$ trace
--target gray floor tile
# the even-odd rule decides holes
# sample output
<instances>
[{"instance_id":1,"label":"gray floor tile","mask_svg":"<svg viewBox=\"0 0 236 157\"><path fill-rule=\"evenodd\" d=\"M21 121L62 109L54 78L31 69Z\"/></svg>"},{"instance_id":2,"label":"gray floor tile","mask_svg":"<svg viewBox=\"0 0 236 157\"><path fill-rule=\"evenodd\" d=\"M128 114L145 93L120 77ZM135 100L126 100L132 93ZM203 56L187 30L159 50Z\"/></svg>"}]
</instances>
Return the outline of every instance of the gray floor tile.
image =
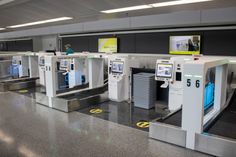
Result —
<instances>
[{"instance_id":1,"label":"gray floor tile","mask_svg":"<svg viewBox=\"0 0 236 157\"><path fill-rule=\"evenodd\" d=\"M14 93L9 92L7 93L0 93L0 156L3 157L17 156L32 157L133 157L186 157L204 157L208 156L203 154L157 141L148 138L148 134L147 132L121 125L101 119L81 113L75 112L68 114L36 104L34 100L28 97Z\"/></svg>"}]
</instances>

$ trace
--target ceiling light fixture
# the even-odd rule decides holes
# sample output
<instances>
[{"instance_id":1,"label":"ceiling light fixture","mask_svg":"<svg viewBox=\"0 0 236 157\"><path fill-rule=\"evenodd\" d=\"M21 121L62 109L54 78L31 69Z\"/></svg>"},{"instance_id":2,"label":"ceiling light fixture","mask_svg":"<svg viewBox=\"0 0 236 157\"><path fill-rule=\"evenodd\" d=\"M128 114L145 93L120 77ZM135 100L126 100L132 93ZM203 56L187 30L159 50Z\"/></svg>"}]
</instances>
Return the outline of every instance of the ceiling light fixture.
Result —
<instances>
[{"instance_id":1,"label":"ceiling light fixture","mask_svg":"<svg viewBox=\"0 0 236 157\"><path fill-rule=\"evenodd\" d=\"M7 29L5 28L0 28L0 31Z\"/></svg>"},{"instance_id":2,"label":"ceiling light fixture","mask_svg":"<svg viewBox=\"0 0 236 157\"><path fill-rule=\"evenodd\" d=\"M135 10L148 9L153 7L149 5L138 5L140 6L135 6L122 8L114 9L103 11L100 12L104 13L113 13L122 12Z\"/></svg>"},{"instance_id":3,"label":"ceiling light fixture","mask_svg":"<svg viewBox=\"0 0 236 157\"><path fill-rule=\"evenodd\" d=\"M157 3L153 4L149 4L152 5L154 7L162 7L169 6L180 5L187 4L198 3L212 1L214 0L173 0L175 1L165 2Z\"/></svg>"},{"instance_id":4,"label":"ceiling light fixture","mask_svg":"<svg viewBox=\"0 0 236 157\"><path fill-rule=\"evenodd\" d=\"M9 28L17 28L31 26L35 25L39 25L49 23L57 22L62 21L74 19L71 17L61 17L59 18L50 19L46 20L33 22L29 23L22 24L10 26L6 27Z\"/></svg>"},{"instance_id":5,"label":"ceiling light fixture","mask_svg":"<svg viewBox=\"0 0 236 157\"><path fill-rule=\"evenodd\" d=\"M0 6L5 4L10 3L16 0L0 0Z\"/></svg>"},{"instance_id":6,"label":"ceiling light fixture","mask_svg":"<svg viewBox=\"0 0 236 157\"><path fill-rule=\"evenodd\" d=\"M108 10L102 11L100 12L105 13L112 13L123 12L137 10L153 8L158 7L162 7L171 6L187 4L198 3L212 1L214 0L173 0L175 1L163 2L158 3L143 5L136 6L121 8Z\"/></svg>"}]
</instances>

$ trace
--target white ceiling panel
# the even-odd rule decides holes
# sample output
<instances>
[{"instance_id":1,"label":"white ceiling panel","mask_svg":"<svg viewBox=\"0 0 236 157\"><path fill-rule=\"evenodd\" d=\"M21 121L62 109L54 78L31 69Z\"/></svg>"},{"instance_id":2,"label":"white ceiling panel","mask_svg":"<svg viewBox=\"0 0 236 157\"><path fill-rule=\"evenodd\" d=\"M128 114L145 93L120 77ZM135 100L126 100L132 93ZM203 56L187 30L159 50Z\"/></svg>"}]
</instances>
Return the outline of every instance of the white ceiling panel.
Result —
<instances>
[{"instance_id":1,"label":"white ceiling panel","mask_svg":"<svg viewBox=\"0 0 236 157\"><path fill-rule=\"evenodd\" d=\"M110 19L126 17L130 17L146 15L162 14L183 11L187 11L191 10L194 11L215 8L220 8L231 7L236 6L236 0L215 0L212 2L200 3L188 5L173 6L169 7L147 9L143 10L111 14L105 14L100 12L100 11L138 5L148 4L160 2L170 1L172 0L15 0L14 2L3 5L0 6L0 27L3 27L20 24L60 17L65 16L73 17L75 19L67 21L54 23L35 26L21 28L15 29L8 29L4 31L22 30L41 27L64 24L73 23L92 21L100 20L105 19Z\"/></svg>"}]
</instances>

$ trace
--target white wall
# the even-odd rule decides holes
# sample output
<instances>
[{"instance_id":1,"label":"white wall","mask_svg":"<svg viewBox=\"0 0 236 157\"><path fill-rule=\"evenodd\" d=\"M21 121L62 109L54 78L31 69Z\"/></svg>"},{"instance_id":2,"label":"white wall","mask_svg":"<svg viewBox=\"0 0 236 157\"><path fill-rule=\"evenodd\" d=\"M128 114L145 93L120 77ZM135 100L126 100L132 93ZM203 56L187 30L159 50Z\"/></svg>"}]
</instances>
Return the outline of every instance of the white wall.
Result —
<instances>
[{"instance_id":1,"label":"white wall","mask_svg":"<svg viewBox=\"0 0 236 157\"><path fill-rule=\"evenodd\" d=\"M58 48L58 40L57 35L50 35L48 36L42 36L42 49L43 51L48 50L57 50Z\"/></svg>"},{"instance_id":2,"label":"white wall","mask_svg":"<svg viewBox=\"0 0 236 157\"><path fill-rule=\"evenodd\" d=\"M42 51L42 37L38 36L39 37L35 37L31 38L33 39L33 51L36 52Z\"/></svg>"}]
</instances>

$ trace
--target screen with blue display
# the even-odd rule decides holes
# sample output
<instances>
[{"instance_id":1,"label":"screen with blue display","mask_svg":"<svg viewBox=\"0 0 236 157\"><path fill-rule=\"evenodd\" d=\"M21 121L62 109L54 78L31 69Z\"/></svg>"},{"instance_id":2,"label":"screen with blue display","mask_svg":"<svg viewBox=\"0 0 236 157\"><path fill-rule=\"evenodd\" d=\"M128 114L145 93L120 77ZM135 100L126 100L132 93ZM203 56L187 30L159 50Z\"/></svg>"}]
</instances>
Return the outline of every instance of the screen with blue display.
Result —
<instances>
[{"instance_id":1,"label":"screen with blue display","mask_svg":"<svg viewBox=\"0 0 236 157\"><path fill-rule=\"evenodd\" d=\"M112 62L112 68L111 69L113 73L123 73L123 69L124 63L119 61L114 61L116 62Z\"/></svg>"}]
</instances>

